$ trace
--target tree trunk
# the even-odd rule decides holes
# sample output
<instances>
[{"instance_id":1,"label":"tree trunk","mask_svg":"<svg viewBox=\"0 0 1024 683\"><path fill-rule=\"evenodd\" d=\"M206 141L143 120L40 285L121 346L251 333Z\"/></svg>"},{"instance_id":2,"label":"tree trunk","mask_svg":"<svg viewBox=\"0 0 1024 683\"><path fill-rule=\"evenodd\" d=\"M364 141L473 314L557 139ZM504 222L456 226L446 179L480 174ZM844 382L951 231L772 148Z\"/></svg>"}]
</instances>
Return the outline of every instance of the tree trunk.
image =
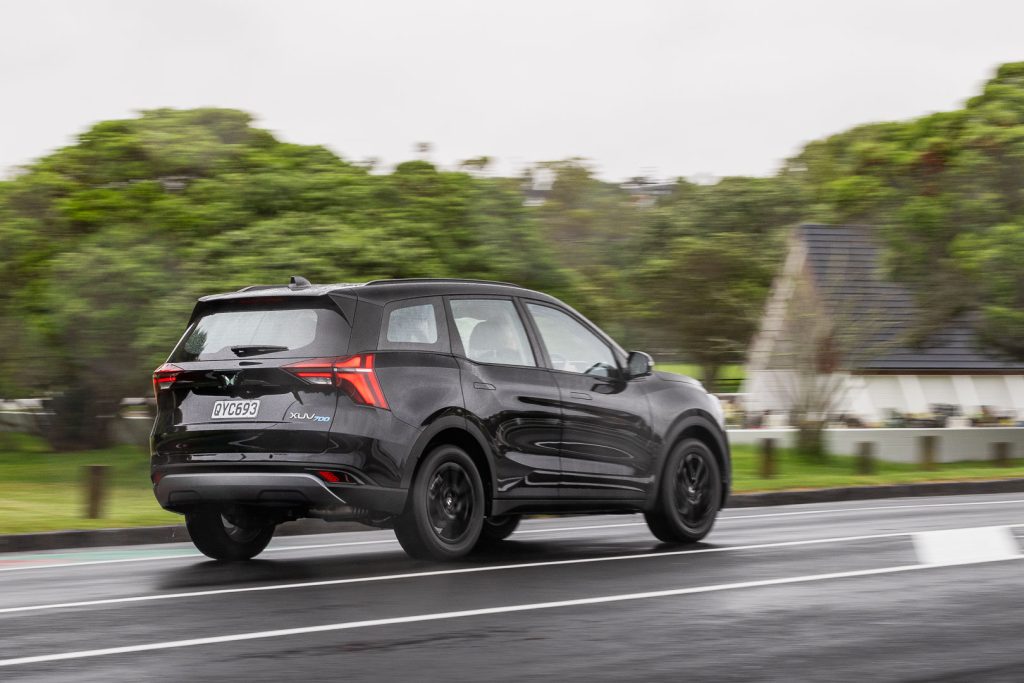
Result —
<instances>
[{"instance_id":1,"label":"tree trunk","mask_svg":"<svg viewBox=\"0 0 1024 683\"><path fill-rule=\"evenodd\" d=\"M118 408L117 402L96 397L88 387L73 387L50 400L47 407L53 413L44 424L43 436L55 451L73 451L94 449L109 446L111 434L110 423Z\"/></svg>"},{"instance_id":2,"label":"tree trunk","mask_svg":"<svg viewBox=\"0 0 1024 683\"><path fill-rule=\"evenodd\" d=\"M811 420L802 420L797 424L796 449L798 454L811 460L821 461L826 458L824 439L824 423Z\"/></svg>"}]
</instances>

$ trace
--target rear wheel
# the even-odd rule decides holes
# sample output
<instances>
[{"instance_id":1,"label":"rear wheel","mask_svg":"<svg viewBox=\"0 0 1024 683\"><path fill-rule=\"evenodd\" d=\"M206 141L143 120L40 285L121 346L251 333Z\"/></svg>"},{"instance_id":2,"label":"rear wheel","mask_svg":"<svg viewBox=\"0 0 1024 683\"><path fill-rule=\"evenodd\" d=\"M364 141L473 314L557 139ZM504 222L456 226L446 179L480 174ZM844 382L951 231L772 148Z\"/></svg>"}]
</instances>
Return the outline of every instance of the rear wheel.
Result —
<instances>
[{"instance_id":1,"label":"rear wheel","mask_svg":"<svg viewBox=\"0 0 1024 683\"><path fill-rule=\"evenodd\" d=\"M426 457L413 481L405 511L395 522L395 533L404 550L412 557L445 561L460 558L472 550L480 536L483 525L484 495L482 482L473 461L466 452L454 445L444 445L433 450Z\"/></svg>"},{"instance_id":2,"label":"rear wheel","mask_svg":"<svg viewBox=\"0 0 1024 683\"><path fill-rule=\"evenodd\" d=\"M687 439L678 444L671 452L666 462L659 485L659 494L655 509L645 514L646 521L653 534L660 540L670 543L692 543L701 540L710 532L721 504L722 488L721 473L716 459L708 446L698 439Z\"/></svg>"},{"instance_id":3,"label":"rear wheel","mask_svg":"<svg viewBox=\"0 0 1024 683\"><path fill-rule=\"evenodd\" d=\"M274 524L239 515L218 508L201 508L186 513L186 525L194 545L204 554L214 559L224 561L239 561L253 558L265 549L273 535L275 528Z\"/></svg>"},{"instance_id":4,"label":"rear wheel","mask_svg":"<svg viewBox=\"0 0 1024 683\"><path fill-rule=\"evenodd\" d=\"M517 528L521 520L520 515L505 515L485 518L477 545L478 547L492 545L500 542L508 538Z\"/></svg>"}]
</instances>

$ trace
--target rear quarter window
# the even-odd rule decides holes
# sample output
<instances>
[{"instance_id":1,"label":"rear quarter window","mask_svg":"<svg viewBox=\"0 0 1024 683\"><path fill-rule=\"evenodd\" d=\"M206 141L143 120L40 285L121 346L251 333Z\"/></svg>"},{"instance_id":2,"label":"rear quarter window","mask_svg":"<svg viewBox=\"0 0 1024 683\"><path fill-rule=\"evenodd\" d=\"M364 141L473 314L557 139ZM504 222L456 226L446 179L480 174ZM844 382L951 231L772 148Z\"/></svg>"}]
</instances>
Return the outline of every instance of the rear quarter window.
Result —
<instances>
[{"instance_id":1,"label":"rear quarter window","mask_svg":"<svg viewBox=\"0 0 1024 683\"><path fill-rule=\"evenodd\" d=\"M394 302L386 306L383 315L378 350L413 350L432 351L448 353L450 349L446 322L444 318L441 298L430 297Z\"/></svg>"},{"instance_id":2,"label":"rear quarter window","mask_svg":"<svg viewBox=\"0 0 1024 683\"><path fill-rule=\"evenodd\" d=\"M307 305L285 304L237 304L212 310L203 314L189 328L170 358L170 362L181 362L246 358L281 358L346 355L350 333L348 324L338 311L329 305Z\"/></svg>"}]
</instances>

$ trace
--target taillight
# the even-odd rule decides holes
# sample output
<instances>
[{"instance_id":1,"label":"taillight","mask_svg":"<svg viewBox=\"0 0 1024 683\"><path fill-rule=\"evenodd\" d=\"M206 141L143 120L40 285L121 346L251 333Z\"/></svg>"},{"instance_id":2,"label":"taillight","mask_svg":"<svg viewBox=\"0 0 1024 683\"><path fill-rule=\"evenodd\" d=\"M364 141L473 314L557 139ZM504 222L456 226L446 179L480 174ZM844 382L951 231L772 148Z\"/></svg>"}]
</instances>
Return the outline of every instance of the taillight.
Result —
<instances>
[{"instance_id":1,"label":"taillight","mask_svg":"<svg viewBox=\"0 0 1024 683\"><path fill-rule=\"evenodd\" d=\"M172 386L178 375L182 373L183 369L171 364L165 363L154 371L152 377L154 394L157 398L161 391L168 389Z\"/></svg>"},{"instance_id":2,"label":"taillight","mask_svg":"<svg viewBox=\"0 0 1024 683\"><path fill-rule=\"evenodd\" d=\"M344 391L355 403L385 409L389 408L374 370L374 354L360 354L343 358L321 358L302 361L284 367L300 378L314 385L332 385Z\"/></svg>"},{"instance_id":3,"label":"taillight","mask_svg":"<svg viewBox=\"0 0 1024 683\"><path fill-rule=\"evenodd\" d=\"M339 387L346 391L355 402L384 409L389 408L374 370L374 354L362 354L347 358L341 359L334 365L335 377Z\"/></svg>"},{"instance_id":4,"label":"taillight","mask_svg":"<svg viewBox=\"0 0 1024 683\"><path fill-rule=\"evenodd\" d=\"M312 384L323 385L335 385L334 376L334 370L333 366L337 359L331 358L319 358L299 362L288 365L283 368Z\"/></svg>"}]
</instances>

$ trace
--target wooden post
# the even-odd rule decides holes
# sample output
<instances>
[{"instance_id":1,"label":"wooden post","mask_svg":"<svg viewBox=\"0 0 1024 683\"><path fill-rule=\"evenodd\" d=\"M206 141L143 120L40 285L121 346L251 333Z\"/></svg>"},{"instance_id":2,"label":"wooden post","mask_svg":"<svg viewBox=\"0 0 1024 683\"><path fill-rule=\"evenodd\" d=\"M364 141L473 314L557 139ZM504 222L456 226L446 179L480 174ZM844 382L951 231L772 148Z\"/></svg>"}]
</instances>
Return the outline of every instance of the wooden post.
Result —
<instances>
[{"instance_id":1,"label":"wooden post","mask_svg":"<svg viewBox=\"0 0 1024 683\"><path fill-rule=\"evenodd\" d=\"M875 474L874 443L870 442L858 442L856 465L857 474L864 475L871 475Z\"/></svg>"},{"instance_id":2,"label":"wooden post","mask_svg":"<svg viewBox=\"0 0 1024 683\"><path fill-rule=\"evenodd\" d=\"M996 442L992 444L993 450L993 457L995 465L999 467L1009 467L1011 463L1012 444L1007 442Z\"/></svg>"},{"instance_id":3,"label":"wooden post","mask_svg":"<svg viewBox=\"0 0 1024 683\"><path fill-rule=\"evenodd\" d=\"M919 437L919 459L920 465L923 470L931 471L936 468L936 455L937 437L934 435L926 435Z\"/></svg>"},{"instance_id":4,"label":"wooden post","mask_svg":"<svg viewBox=\"0 0 1024 683\"><path fill-rule=\"evenodd\" d=\"M103 517L106 495L107 474L110 466L102 465L86 465L84 469L86 508L86 517L90 519L97 519Z\"/></svg>"},{"instance_id":5,"label":"wooden post","mask_svg":"<svg viewBox=\"0 0 1024 683\"><path fill-rule=\"evenodd\" d=\"M770 479L774 477L776 473L775 448L775 440L771 438L761 440L760 476L763 479Z\"/></svg>"}]
</instances>

